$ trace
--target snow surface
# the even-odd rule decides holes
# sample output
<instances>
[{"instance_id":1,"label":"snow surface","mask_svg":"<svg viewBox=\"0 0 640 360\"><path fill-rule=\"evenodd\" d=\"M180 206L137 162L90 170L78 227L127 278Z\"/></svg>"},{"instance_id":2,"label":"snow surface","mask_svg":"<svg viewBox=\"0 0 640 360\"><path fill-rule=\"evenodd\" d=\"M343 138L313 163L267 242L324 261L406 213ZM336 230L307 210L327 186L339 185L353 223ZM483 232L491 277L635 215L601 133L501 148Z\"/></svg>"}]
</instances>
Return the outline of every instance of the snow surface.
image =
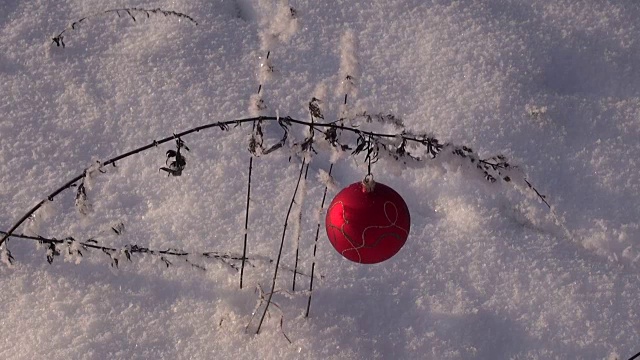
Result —
<instances>
[{"instance_id":1,"label":"snow surface","mask_svg":"<svg viewBox=\"0 0 640 360\"><path fill-rule=\"evenodd\" d=\"M254 267L246 268L244 289L238 289L238 273L218 260L189 259L208 268L203 272L176 258L168 269L159 257L134 254L131 263L121 256L118 270L100 250L85 251L83 257L63 255L47 264L47 249L33 241L12 239L9 244L15 266L0 265L0 359L627 359L640 350L640 175L638 159L640 152L640 5L634 0L429 1L417 0L291 0L299 18L291 25L276 0L210 0L140 1L126 5L177 11L193 17L199 25L178 17L107 14L89 19L64 34L65 48L57 47L50 39L82 16L124 6L121 1L104 0L0 1L0 165L0 229L6 230L48 194L95 163L200 124L248 117L261 77L267 114L308 120L307 103L320 95L326 120L336 119L342 104L340 72L348 65L360 73L347 106L372 113L392 113L402 118L409 130L430 133L442 141L472 147L482 158L504 153L554 206L552 212L530 192L528 197L507 183L490 184L450 163L402 170L388 162L373 165L375 179L396 188L407 201L413 220L410 238L397 256L382 264L366 266L348 262L333 250L322 231L318 246L315 287L310 317L304 318L309 277L298 276L299 289L290 295L295 238L287 236L275 300L259 336L256 317L245 332L260 298L259 287L268 292L279 242L301 162L285 148L254 159L248 244ZM94 173L86 192L92 211L86 218L77 214L73 188L58 196L17 232L58 238L97 239L102 245L119 248L131 244L162 250L170 248L240 254L243 243L250 125L224 132L213 129L185 136L187 165L181 177L168 177L160 170L173 143L167 143ZM317 215L330 161L337 160L332 175L339 189L329 189L329 200L342 187L362 179L367 172L362 158L338 157L325 147L311 160L300 226L300 267L309 274ZM269 47L273 76L260 76L265 47ZM266 126L265 142L277 141L281 134L277 126ZM397 133L390 125L366 124L377 131ZM109 230L121 221L127 230L119 237ZM302 139L307 129L297 129L294 135Z\"/></svg>"}]
</instances>

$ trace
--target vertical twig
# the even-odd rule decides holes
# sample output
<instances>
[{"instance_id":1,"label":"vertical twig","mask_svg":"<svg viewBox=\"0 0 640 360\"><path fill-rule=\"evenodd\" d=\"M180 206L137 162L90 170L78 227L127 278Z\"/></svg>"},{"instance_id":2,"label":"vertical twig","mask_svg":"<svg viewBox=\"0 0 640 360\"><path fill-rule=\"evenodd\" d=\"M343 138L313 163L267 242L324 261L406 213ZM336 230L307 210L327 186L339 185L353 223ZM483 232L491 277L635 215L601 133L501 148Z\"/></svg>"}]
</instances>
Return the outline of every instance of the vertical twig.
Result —
<instances>
[{"instance_id":1,"label":"vertical twig","mask_svg":"<svg viewBox=\"0 0 640 360\"><path fill-rule=\"evenodd\" d=\"M295 256L295 261L293 274L292 291L295 292L296 284L296 277L298 273L299 249L299 239L298 239L296 247ZM307 162L304 178L306 182L307 178L309 168L309 164ZM298 221L299 226L301 226L302 211L302 209L298 215L299 216ZM298 204L301 208L302 204L302 203Z\"/></svg>"},{"instance_id":2,"label":"vertical twig","mask_svg":"<svg viewBox=\"0 0 640 360\"><path fill-rule=\"evenodd\" d=\"M317 247L319 235L321 224L321 219L319 219L317 226L316 231L313 250L312 263L311 271L309 289L309 293L305 315L305 318L309 316L311 301L312 297L314 276L316 261L316 257ZM325 186L321 203L320 211L324 210L324 205L326 200L326 196L329 188ZM333 162L330 166L328 173L330 177L332 172L333 166Z\"/></svg>"},{"instance_id":3,"label":"vertical twig","mask_svg":"<svg viewBox=\"0 0 640 360\"><path fill-rule=\"evenodd\" d=\"M315 278L316 262L316 253L318 249L318 239L320 235L320 228L322 221L322 217L318 217L318 225L316 228L316 236L313 242L313 259L311 263L311 279L309 282L309 296L307 299L307 309L304 314L304 317L309 318L309 312L311 309L311 297L313 294L313 279ZM320 204L320 211L324 211L324 205L327 199L328 186L326 184L322 196L322 201ZM343 103L345 110L347 105L347 101L349 98L349 93L347 90L344 94L344 101ZM333 170L333 162L329 167L329 177L331 177L331 173ZM350 80L351 76L347 74L346 80ZM340 121L342 124L342 119Z\"/></svg>"},{"instance_id":4,"label":"vertical twig","mask_svg":"<svg viewBox=\"0 0 640 360\"><path fill-rule=\"evenodd\" d=\"M251 181L253 161L254 154L252 153L250 158L249 165L246 206L245 223L245 229L243 245L243 251L241 268L240 275L240 289L244 288L243 287L243 279L245 264L246 253L247 249L248 228L250 205L250 199ZM262 81L260 81L259 86L257 91L257 95L260 95L263 87ZM253 131L255 131L256 125L256 121L253 124ZM270 55L270 51L268 51L266 57L267 60Z\"/></svg>"},{"instance_id":5,"label":"vertical twig","mask_svg":"<svg viewBox=\"0 0 640 360\"><path fill-rule=\"evenodd\" d=\"M374 151L372 147L373 141L373 139L371 135L369 135L369 139L367 153L367 158L368 162L367 167L367 177L372 176L371 170L372 158L374 154L373 155L373 151Z\"/></svg>"},{"instance_id":6,"label":"vertical twig","mask_svg":"<svg viewBox=\"0 0 640 360\"><path fill-rule=\"evenodd\" d=\"M299 253L300 243L299 245L300 237L298 234L298 238L296 243L295 260L293 275L292 287L292 291L295 292L296 284L296 279L298 271ZM315 100L315 96L310 103L310 109L309 107L311 125L309 129L309 133L308 138L311 143L313 140L314 132L314 128L313 126L314 122L314 112L311 106ZM302 210L301 208L298 217L298 226L301 227ZM306 183L307 178L308 174L309 165L307 163L304 178ZM309 150L313 148L310 144L306 151L309 155ZM315 116L319 116L322 117L321 113L315 114ZM302 208L302 203L298 205ZM305 142L307 141L305 138ZM304 145L303 148L304 151Z\"/></svg>"},{"instance_id":7,"label":"vertical twig","mask_svg":"<svg viewBox=\"0 0 640 360\"><path fill-rule=\"evenodd\" d=\"M296 185L286 216L280 245L274 271L271 290L267 299L267 302L256 331L256 334L259 334L262 324L265 318L275 290L276 283L278 270L284 244L288 222L295 199L300 183L305 166L306 160L307 159L303 158L298 178Z\"/></svg>"},{"instance_id":8,"label":"vertical twig","mask_svg":"<svg viewBox=\"0 0 640 360\"><path fill-rule=\"evenodd\" d=\"M243 287L243 277L246 259L247 246L248 228L249 216L250 198L251 182L253 159L253 155L250 157L249 166L248 177L247 194L246 203L245 226L244 241L243 246L242 259L240 275L240 289L244 288Z\"/></svg>"},{"instance_id":9,"label":"vertical twig","mask_svg":"<svg viewBox=\"0 0 640 360\"><path fill-rule=\"evenodd\" d=\"M263 85L261 81L260 80L259 86L257 92L258 96L259 95L263 87ZM267 54L265 58L265 61L268 61L270 56L270 51L267 51Z\"/></svg>"},{"instance_id":10,"label":"vertical twig","mask_svg":"<svg viewBox=\"0 0 640 360\"><path fill-rule=\"evenodd\" d=\"M307 307L305 313L305 318L309 317L311 302L312 298L314 277L316 261L317 246L322 219L323 218L319 217L317 225L315 237L313 250L312 261L311 276L309 286L309 294L307 303ZM321 203L320 211L323 211L326 200L328 190L328 186L326 184L325 186ZM348 93L345 93L344 98L344 102L343 104L346 108L348 97ZM334 163L331 163L328 173L329 177L331 176L333 168Z\"/></svg>"}]
</instances>

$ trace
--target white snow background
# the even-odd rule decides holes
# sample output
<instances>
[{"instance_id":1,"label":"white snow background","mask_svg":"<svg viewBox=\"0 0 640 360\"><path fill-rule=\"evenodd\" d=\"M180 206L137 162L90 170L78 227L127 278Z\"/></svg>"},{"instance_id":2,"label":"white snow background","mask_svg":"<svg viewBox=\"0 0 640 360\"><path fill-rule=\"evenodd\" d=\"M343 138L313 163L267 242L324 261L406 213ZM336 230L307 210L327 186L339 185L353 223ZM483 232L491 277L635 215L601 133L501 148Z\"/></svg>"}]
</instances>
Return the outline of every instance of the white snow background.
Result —
<instances>
[{"instance_id":1,"label":"white snow background","mask_svg":"<svg viewBox=\"0 0 640 360\"><path fill-rule=\"evenodd\" d=\"M90 165L200 124L251 117L250 100L262 75L267 114L309 120L307 105L312 96L321 98L327 121L338 118L343 97L339 75L346 65L359 73L348 104L354 109L400 116L410 131L432 134L441 141L469 146L483 158L503 153L552 204L552 212L530 191L528 195L501 181L491 184L454 163L403 169L388 161L372 165L375 179L395 188L406 200L413 218L407 245L391 260L375 265L352 264L334 251L322 230L318 245L315 289L309 318L304 318L309 277L299 276L299 289L290 295L295 243L292 230L286 238L274 303L259 335L255 335L256 320L244 331L259 300L258 286L269 292L275 257L301 161L286 148L254 159L248 255L257 259L246 269L244 289L238 289L239 274L220 261L191 258L208 269L204 272L177 258L168 269L158 256L134 254L130 263L121 256L119 269L111 268L109 257L98 250L83 252L84 257L60 255L49 266L45 248L30 240L11 239L8 245L16 261L0 267L0 359L627 359L640 350L640 41L640 4L633 0L432 1L412 0L290 0L297 13L297 28L286 28L275 0L195 0L126 2L107 0L1 0L0 5L0 229L7 230L34 205ZM212 251L239 254L242 250L251 124L225 132L213 129L185 136L187 165L180 178L160 171L172 141L121 161L95 177L86 192L94 212L81 217L74 207L75 187L60 194L17 232L60 238L90 239L118 249L130 243L159 250ZM324 187L317 174L329 170L330 150L319 145L310 167L300 226L300 270L309 274L317 214ZM106 14L89 19L64 33L65 49L50 40L74 21L102 10L133 6L177 11L193 17L199 25L177 17ZM365 177L363 158L342 157L332 174L339 189L329 190L329 200L342 188ZM276 73L268 79L258 71L267 47ZM282 132L274 124L265 126L265 142L277 142ZM375 123L357 125L381 132L398 133L394 127ZM110 228L121 221L126 226L123 235L110 234ZM292 134L302 140L305 129L297 127ZM284 30L280 40L263 36ZM340 41L350 31L353 41Z\"/></svg>"}]
</instances>

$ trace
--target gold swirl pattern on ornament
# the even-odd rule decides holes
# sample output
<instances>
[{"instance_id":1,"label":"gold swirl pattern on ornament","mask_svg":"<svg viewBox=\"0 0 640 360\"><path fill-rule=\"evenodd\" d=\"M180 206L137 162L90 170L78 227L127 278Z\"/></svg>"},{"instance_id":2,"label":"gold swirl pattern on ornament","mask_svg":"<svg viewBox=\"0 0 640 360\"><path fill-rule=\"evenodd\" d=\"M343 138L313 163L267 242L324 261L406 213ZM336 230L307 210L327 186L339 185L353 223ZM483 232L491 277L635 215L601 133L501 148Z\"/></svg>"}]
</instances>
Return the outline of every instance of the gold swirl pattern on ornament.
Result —
<instances>
[{"instance_id":1,"label":"gold swirl pattern on ornament","mask_svg":"<svg viewBox=\"0 0 640 360\"><path fill-rule=\"evenodd\" d=\"M382 234L378 236L373 244L366 245L365 237L368 230L377 229L398 229L404 232L408 237L409 230L397 225L399 214L396 204L390 201L386 201L383 207L384 213L389 225L378 226L380 225L369 226L364 229L361 235L361 243L357 245L350 235L345 230L345 226L350 223L346 215L345 206L342 201L338 201L328 209L330 213L334 206L341 205L342 207L342 212L343 222L339 227L329 222L329 227L338 230L351 245L352 247L344 250L340 253L344 256L347 251L355 251L358 256L358 262L362 264L362 257L359 250L365 248L376 248L384 238L389 236L399 240L401 239L399 235L391 232ZM391 217L387 209L388 205L392 207L395 215L393 219Z\"/></svg>"}]
</instances>

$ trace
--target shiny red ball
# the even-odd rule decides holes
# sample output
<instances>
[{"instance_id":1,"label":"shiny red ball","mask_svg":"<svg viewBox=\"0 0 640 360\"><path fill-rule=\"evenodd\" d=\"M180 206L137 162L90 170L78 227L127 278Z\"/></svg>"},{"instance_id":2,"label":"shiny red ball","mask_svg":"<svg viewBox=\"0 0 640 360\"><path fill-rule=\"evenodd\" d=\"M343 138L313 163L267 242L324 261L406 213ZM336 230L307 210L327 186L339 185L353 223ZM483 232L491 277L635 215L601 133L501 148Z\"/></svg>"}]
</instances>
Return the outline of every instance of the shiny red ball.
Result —
<instances>
[{"instance_id":1,"label":"shiny red ball","mask_svg":"<svg viewBox=\"0 0 640 360\"><path fill-rule=\"evenodd\" d=\"M350 185L338 193L331 203L327 211L325 224L328 237L332 245L341 255L350 260L358 263L371 264L382 262L394 256L406 242L410 229L410 216L408 208L402 197L390 187L380 183L376 183L372 191L368 192L361 181Z\"/></svg>"}]
</instances>

